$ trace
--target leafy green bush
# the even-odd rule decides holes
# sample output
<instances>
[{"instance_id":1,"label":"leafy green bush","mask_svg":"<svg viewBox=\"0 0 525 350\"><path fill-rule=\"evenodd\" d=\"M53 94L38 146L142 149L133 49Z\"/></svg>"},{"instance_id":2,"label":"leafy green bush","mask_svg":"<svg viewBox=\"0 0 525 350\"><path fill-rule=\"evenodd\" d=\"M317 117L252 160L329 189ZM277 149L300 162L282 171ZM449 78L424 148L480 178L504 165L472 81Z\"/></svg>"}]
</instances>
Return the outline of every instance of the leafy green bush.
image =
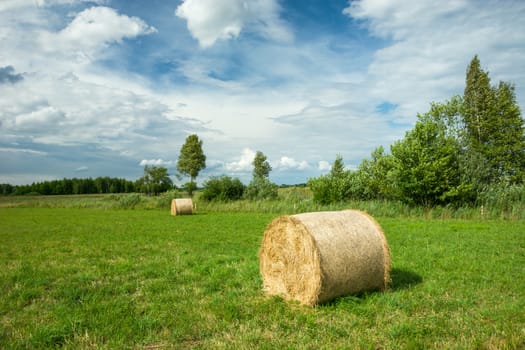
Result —
<instances>
[{"instance_id":1,"label":"leafy green bush","mask_svg":"<svg viewBox=\"0 0 525 350\"><path fill-rule=\"evenodd\" d=\"M347 171L337 177L331 174L323 175L317 178L312 178L308 181L308 185L312 192L314 202L321 204L327 204L341 202L350 197L352 193L357 192L355 188L357 186L356 177L354 172Z\"/></svg>"},{"instance_id":2,"label":"leafy green bush","mask_svg":"<svg viewBox=\"0 0 525 350\"><path fill-rule=\"evenodd\" d=\"M246 189L244 194L245 198L252 200L273 199L277 199L278 195L278 186L270 181L267 177L255 177L250 183Z\"/></svg>"},{"instance_id":3,"label":"leafy green bush","mask_svg":"<svg viewBox=\"0 0 525 350\"><path fill-rule=\"evenodd\" d=\"M221 177L213 177L205 182L201 198L208 201L216 200L223 201L237 200L242 198L246 187L238 178L232 178L228 176L223 176Z\"/></svg>"},{"instance_id":4,"label":"leafy green bush","mask_svg":"<svg viewBox=\"0 0 525 350\"><path fill-rule=\"evenodd\" d=\"M321 204L328 204L341 202L350 197L354 197L353 194L358 193L360 188L359 179L356 172L345 170L342 156L338 155L333 164L329 174L319 176L318 178L311 178L308 182L308 186L312 192L314 202Z\"/></svg>"}]
</instances>

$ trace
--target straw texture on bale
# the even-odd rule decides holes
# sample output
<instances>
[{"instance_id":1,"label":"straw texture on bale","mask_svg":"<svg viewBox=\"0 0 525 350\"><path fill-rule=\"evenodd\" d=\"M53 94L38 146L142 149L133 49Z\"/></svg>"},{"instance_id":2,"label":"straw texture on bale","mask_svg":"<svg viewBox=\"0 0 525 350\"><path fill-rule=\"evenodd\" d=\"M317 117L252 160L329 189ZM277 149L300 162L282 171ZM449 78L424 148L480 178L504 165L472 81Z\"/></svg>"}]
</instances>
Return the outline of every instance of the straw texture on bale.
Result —
<instances>
[{"instance_id":1,"label":"straw texture on bale","mask_svg":"<svg viewBox=\"0 0 525 350\"><path fill-rule=\"evenodd\" d=\"M171 215L175 216L178 215L189 215L193 214L193 203L191 198L181 198L177 199L173 199L171 203Z\"/></svg>"},{"instance_id":2,"label":"straw texture on bale","mask_svg":"<svg viewBox=\"0 0 525 350\"><path fill-rule=\"evenodd\" d=\"M270 295L279 295L288 300L296 300L304 304L313 306L341 296L372 290L384 290L390 281L390 252L382 229L372 217L363 212L352 210L305 213L291 216L282 216L273 220L266 229L259 254L261 275L263 280L263 290Z\"/></svg>"}]
</instances>

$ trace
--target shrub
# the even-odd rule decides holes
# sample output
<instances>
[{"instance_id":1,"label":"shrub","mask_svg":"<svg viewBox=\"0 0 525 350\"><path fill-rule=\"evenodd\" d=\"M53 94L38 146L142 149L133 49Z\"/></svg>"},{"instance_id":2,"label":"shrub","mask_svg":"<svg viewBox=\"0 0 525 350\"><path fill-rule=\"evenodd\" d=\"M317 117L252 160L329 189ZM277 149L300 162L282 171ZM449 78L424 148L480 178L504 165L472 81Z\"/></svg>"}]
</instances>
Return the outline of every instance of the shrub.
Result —
<instances>
[{"instance_id":1,"label":"shrub","mask_svg":"<svg viewBox=\"0 0 525 350\"><path fill-rule=\"evenodd\" d=\"M357 181L356 172L346 171L337 176L331 175L333 174L322 175L317 178L312 178L308 180L308 185L312 192L314 202L321 204L327 204L341 202L351 197L355 197L359 187Z\"/></svg>"},{"instance_id":2,"label":"shrub","mask_svg":"<svg viewBox=\"0 0 525 350\"><path fill-rule=\"evenodd\" d=\"M208 201L216 200L220 201L224 201L237 200L242 198L245 190L245 185L237 178L232 178L228 176L223 176L221 177L213 177L205 182L201 198Z\"/></svg>"},{"instance_id":3,"label":"shrub","mask_svg":"<svg viewBox=\"0 0 525 350\"><path fill-rule=\"evenodd\" d=\"M314 202L321 204L327 204L340 201L343 199L343 194L340 192L336 182L336 179L329 175L322 175L321 177L315 178L309 180L308 184L312 192Z\"/></svg>"},{"instance_id":4,"label":"shrub","mask_svg":"<svg viewBox=\"0 0 525 350\"><path fill-rule=\"evenodd\" d=\"M277 199L278 195L278 186L275 184L270 182L269 178L263 177L255 177L250 183L246 189L245 194L245 198L252 200L273 199Z\"/></svg>"}]
</instances>

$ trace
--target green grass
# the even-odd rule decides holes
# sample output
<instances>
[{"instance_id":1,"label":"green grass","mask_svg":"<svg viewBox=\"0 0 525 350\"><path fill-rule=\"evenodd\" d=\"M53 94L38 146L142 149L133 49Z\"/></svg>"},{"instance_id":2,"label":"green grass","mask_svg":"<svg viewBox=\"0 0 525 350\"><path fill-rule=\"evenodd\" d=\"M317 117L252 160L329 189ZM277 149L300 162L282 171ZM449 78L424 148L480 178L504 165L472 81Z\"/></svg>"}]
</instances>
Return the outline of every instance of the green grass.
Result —
<instances>
[{"instance_id":1,"label":"green grass","mask_svg":"<svg viewBox=\"0 0 525 350\"><path fill-rule=\"evenodd\" d=\"M115 210L60 208L0 208L0 349L36 349L57 348L80 349L182 349L186 348L295 349L522 349L525 345L525 221L506 221L376 217L386 233L393 256L392 287L386 292L343 297L326 305L310 308L262 295L257 254L264 229L276 214L200 212L196 215L171 217L166 210Z\"/></svg>"}]
</instances>

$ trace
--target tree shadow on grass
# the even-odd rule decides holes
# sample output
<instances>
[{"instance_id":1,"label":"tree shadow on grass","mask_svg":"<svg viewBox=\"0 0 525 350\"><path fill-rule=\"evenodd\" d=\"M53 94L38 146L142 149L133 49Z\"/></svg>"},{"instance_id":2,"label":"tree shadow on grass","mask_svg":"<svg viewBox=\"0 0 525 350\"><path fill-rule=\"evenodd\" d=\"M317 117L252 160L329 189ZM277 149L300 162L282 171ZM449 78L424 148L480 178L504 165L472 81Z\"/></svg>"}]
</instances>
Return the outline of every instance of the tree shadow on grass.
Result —
<instances>
[{"instance_id":1,"label":"tree shadow on grass","mask_svg":"<svg viewBox=\"0 0 525 350\"><path fill-rule=\"evenodd\" d=\"M399 290L406 289L423 282L423 278L418 274L412 271L406 269L398 268L393 268L391 271L391 279L392 281L389 287L390 290L394 291Z\"/></svg>"}]
</instances>

